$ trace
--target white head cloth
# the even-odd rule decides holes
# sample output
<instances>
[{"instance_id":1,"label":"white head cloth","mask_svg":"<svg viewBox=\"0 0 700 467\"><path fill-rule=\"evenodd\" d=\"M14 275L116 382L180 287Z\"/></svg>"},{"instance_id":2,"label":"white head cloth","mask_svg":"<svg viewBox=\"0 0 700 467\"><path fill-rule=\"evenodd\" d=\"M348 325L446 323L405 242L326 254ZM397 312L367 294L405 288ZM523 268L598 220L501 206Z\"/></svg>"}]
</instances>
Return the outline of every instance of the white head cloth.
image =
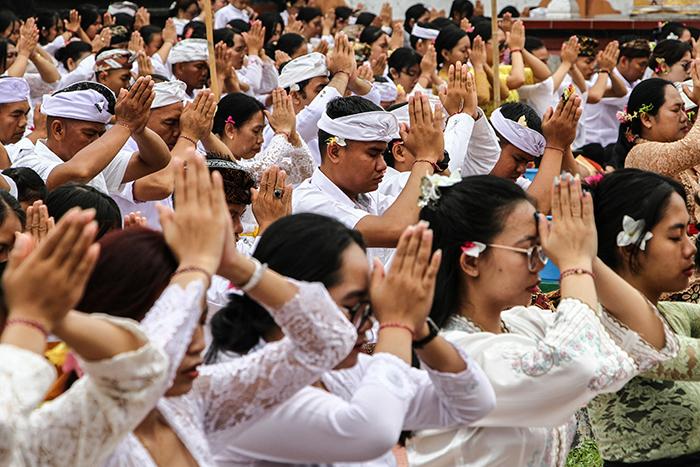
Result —
<instances>
[{"instance_id":1,"label":"white head cloth","mask_svg":"<svg viewBox=\"0 0 700 467\"><path fill-rule=\"evenodd\" d=\"M500 107L491 114L490 122L493 126L509 143L528 154L537 157L541 156L544 152L546 145L546 141L543 135L521 124L506 118L502 115Z\"/></svg>"},{"instance_id":2,"label":"white head cloth","mask_svg":"<svg viewBox=\"0 0 700 467\"><path fill-rule=\"evenodd\" d=\"M177 80L162 82L154 84L153 90L155 93L155 98L151 107L152 109L164 107L176 103L182 103L187 99L186 90L186 85L184 82Z\"/></svg>"},{"instance_id":3,"label":"white head cloth","mask_svg":"<svg viewBox=\"0 0 700 467\"><path fill-rule=\"evenodd\" d=\"M6 77L2 77L0 80L0 104L12 103L28 101L30 93L30 88L27 82L24 78Z\"/></svg>"},{"instance_id":4,"label":"white head cloth","mask_svg":"<svg viewBox=\"0 0 700 467\"><path fill-rule=\"evenodd\" d=\"M407 104L402 106L391 111L390 113L396 116L398 123L404 123L410 126L409 105ZM438 97L436 95L434 100L433 96L429 96L429 101L434 114L436 105L441 103ZM443 128L446 124L447 118L448 117L445 113L443 116ZM394 139L401 139L398 129L393 138Z\"/></svg>"},{"instance_id":5,"label":"white head cloth","mask_svg":"<svg viewBox=\"0 0 700 467\"><path fill-rule=\"evenodd\" d=\"M421 39L430 40L436 40L441 30L426 28L424 28L416 24L412 29L411 35Z\"/></svg>"},{"instance_id":6,"label":"white head cloth","mask_svg":"<svg viewBox=\"0 0 700 467\"><path fill-rule=\"evenodd\" d=\"M392 140L398 131L398 122L395 115L385 111L379 111L365 112L332 119L324 111L318 123L318 128L333 136L355 141L379 141L388 142Z\"/></svg>"},{"instance_id":7,"label":"white head cloth","mask_svg":"<svg viewBox=\"0 0 700 467\"><path fill-rule=\"evenodd\" d=\"M109 5L107 12L113 16L117 14L122 13L126 14L134 18L139 6L132 2L126 1L122 1L120 2L115 2Z\"/></svg>"},{"instance_id":8,"label":"white head cloth","mask_svg":"<svg viewBox=\"0 0 700 467\"><path fill-rule=\"evenodd\" d=\"M380 93L380 98L381 102L394 102L398 97L398 89L393 82L383 82L375 81L374 85Z\"/></svg>"},{"instance_id":9,"label":"white head cloth","mask_svg":"<svg viewBox=\"0 0 700 467\"><path fill-rule=\"evenodd\" d=\"M315 77L328 75L328 70L325 55L314 52L297 58L292 60L284 66L278 80L278 84L282 89L299 90L298 86L294 89L294 85L301 82Z\"/></svg>"},{"instance_id":10,"label":"white head cloth","mask_svg":"<svg viewBox=\"0 0 700 467\"><path fill-rule=\"evenodd\" d=\"M207 40L203 39L184 39L173 46L168 57L168 63L173 64L182 62L199 61L205 61L209 59L208 46Z\"/></svg>"},{"instance_id":11,"label":"white head cloth","mask_svg":"<svg viewBox=\"0 0 700 467\"><path fill-rule=\"evenodd\" d=\"M52 94L44 95L40 112L48 116L67 118L91 122L103 123L105 124L109 122L113 114L108 111L109 101L103 94L93 89L86 89L77 91L63 92L57 91ZM106 86L98 85L103 87L106 92L112 93ZM97 83L91 83L93 86Z\"/></svg>"}]
</instances>

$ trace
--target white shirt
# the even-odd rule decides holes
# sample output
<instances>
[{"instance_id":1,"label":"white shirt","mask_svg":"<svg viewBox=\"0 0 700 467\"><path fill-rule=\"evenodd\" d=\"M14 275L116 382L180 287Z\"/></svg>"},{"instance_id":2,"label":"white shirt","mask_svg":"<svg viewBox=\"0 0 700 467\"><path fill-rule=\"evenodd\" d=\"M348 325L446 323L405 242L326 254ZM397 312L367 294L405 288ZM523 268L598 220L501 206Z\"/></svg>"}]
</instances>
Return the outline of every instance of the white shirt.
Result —
<instances>
[{"instance_id":1,"label":"white shirt","mask_svg":"<svg viewBox=\"0 0 700 467\"><path fill-rule=\"evenodd\" d=\"M496 392L497 404L494 410L471 426L449 431L429 430L417 433L406 445L409 464L415 466L525 467L530 465L554 467L564 467L576 427L575 412L598 394L617 391L636 375L659 363L675 357L678 347L677 338L663 320L667 346L658 352L638 335L603 311L598 313L576 299L562 299L556 313L533 307L515 307L502 313L501 317L509 332L497 334L482 331L462 316L452 316L443 328L442 337L464 349L484 369Z\"/></svg>"},{"instance_id":2,"label":"white shirt","mask_svg":"<svg viewBox=\"0 0 700 467\"><path fill-rule=\"evenodd\" d=\"M531 85L525 85L519 88L518 91L520 98L520 102L524 103L532 108L536 111L540 118L542 118L548 107L556 105L553 86L553 78L550 76L544 81Z\"/></svg>"},{"instance_id":3,"label":"white shirt","mask_svg":"<svg viewBox=\"0 0 700 467\"><path fill-rule=\"evenodd\" d=\"M612 97L603 97L600 102L588 105L586 119L586 144L599 143L604 147L617 141L620 123L617 119L616 113L623 110L627 103L632 90L640 81L636 81L630 84L620 73L616 67L610 72L614 73L622 80L626 87L628 93L623 97L618 98ZM608 77L608 86L613 82ZM602 75L598 74L598 78Z\"/></svg>"},{"instance_id":4,"label":"white shirt","mask_svg":"<svg viewBox=\"0 0 700 467\"><path fill-rule=\"evenodd\" d=\"M230 4L218 10L214 15L215 29L225 28L230 21L238 19L248 22L250 21L250 16L247 10L241 10L237 8Z\"/></svg>"},{"instance_id":5,"label":"white shirt","mask_svg":"<svg viewBox=\"0 0 700 467\"><path fill-rule=\"evenodd\" d=\"M21 139L17 143L5 145L4 147L7 152L9 158L12 165L18 158L20 152L25 151L34 151L34 143L29 139L25 137Z\"/></svg>"},{"instance_id":6,"label":"white shirt","mask_svg":"<svg viewBox=\"0 0 700 467\"><path fill-rule=\"evenodd\" d=\"M449 167L451 172L459 170L462 177L489 174L500 158L501 149L495 132L480 108L478 110L480 116L476 121L468 114L458 114L449 119L444 132L445 148L450 155Z\"/></svg>"},{"instance_id":7,"label":"white shirt","mask_svg":"<svg viewBox=\"0 0 700 467\"><path fill-rule=\"evenodd\" d=\"M230 442L226 449L217 454L216 459L219 467L249 466L258 465L259 460L281 463L339 463L360 466L397 465L392 450L403 430L467 425L487 414L496 402L493 391L483 371L465 352L459 351L467 364L467 370L456 374L412 368L391 354L379 353L371 356L360 354L356 365L350 369L328 372L321 378L328 391L309 386L301 390L264 419L249 428Z\"/></svg>"},{"instance_id":8,"label":"white shirt","mask_svg":"<svg viewBox=\"0 0 700 467\"><path fill-rule=\"evenodd\" d=\"M593 81L586 81L587 88L585 90L577 89L576 92L581 98L581 103L580 107L582 110L582 114L577 124L577 131L575 139L572 145L572 149L578 149L585 145L586 139L586 123L588 108L587 100L588 98L588 91L593 84ZM560 96L568 85L574 83L571 77L568 73L562 81L561 85L554 95L555 102L558 102Z\"/></svg>"},{"instance_id":9,"label":"white shirt","mask_svg":"<svg viewBox=\"0 0 700 467\"><path fill-rule=\"evenodd\" d=\"M356 200L351 199L324 174L318 167L311 178L304 181L292 194L292 209L293 213L309 212L335 218L351 229L355 228L356 224L364 217L368 215L381 216L394 202L395 198L381 194L377 191L360 194ZM396 249L392 248L367 248L368 259L377 256L386 265L390 262Z\"/></svg>"},{"instance_id":10,"label":"white shirt","mask_svg":"<svg viewBox=\"0 0 700 467\"><path fill-rule=\"evenodd\" d=\"M409 171L405 172L400 172L394 168L387 166L383 179L378 188L379 193L396 198L398 197L408 181L412 172Z\"/></svg>"},{"instance_id":11,"label":"white shirt","mask_svg":"<svg viewBox=\"0 0 700 467\"><path fill-rule=\"evenodd\" d=\"M17 160L13 163L13 167L27 167L32 168L46 183L53 169L65 162L50 150L45 144L45 140L39 140L33 150L20 151ZM123 183L123 179L127 168L132 156L132 152L126 151L120 151L105 169L86 184L91 186L107 194L111 192L119 192L124 188Z\"/></svg>"}]
</instances>

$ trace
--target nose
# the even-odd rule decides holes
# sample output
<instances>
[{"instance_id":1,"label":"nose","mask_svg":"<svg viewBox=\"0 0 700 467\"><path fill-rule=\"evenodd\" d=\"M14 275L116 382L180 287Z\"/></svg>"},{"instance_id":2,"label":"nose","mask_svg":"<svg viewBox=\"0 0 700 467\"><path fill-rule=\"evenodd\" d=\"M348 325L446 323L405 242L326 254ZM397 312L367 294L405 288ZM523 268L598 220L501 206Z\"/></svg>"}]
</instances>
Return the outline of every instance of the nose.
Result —
<instances>
[{"instance_id":1,"label":"nose","mask_svg":"<svg viewBox=\"0 0 700 467\"><path fill-rule=\"evenodd\" d=\"M385 171L387 167L387 165L383 157L378 157L377 160L377 164L375 168L376 171L381 172Z\"/></svg>"},{"instance_id":2,"label":"nose","mask_svg":"<svg viewBox=\"0 0 700 467\"><path fill-rule=\"evenodd\" d=\"M689 258L693 256L697 253L697 248L696 246L689 236L686 235L685 238L687 242L685 248L684 247L684 252L687 258Z\"/></svg>"},{"instance_id":3,"label":"nose","mask_svg":"<svg viewBox=\"0 0 700 467\"><path fill-rule=\"evenodd\" d=\"M193 335L192 340L186 352L190 355L200 355L204 350L206 346L203 330L203 326L199 325L195 331Z\"/></svg>"}]
</instances>

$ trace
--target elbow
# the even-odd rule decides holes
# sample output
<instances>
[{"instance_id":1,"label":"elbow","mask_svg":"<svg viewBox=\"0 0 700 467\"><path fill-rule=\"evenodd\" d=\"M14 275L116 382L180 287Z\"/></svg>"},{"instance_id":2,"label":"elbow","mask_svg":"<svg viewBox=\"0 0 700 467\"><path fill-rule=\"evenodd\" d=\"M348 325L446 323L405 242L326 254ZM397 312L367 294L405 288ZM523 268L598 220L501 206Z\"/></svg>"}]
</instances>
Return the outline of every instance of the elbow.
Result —
<instances>
[{"instance_id":1,"label":"elbow","mask_svg":"<svg viewBox=\"0 0 700 467\"><path fill-rule=\"evenodd\" d=\"M596 104L600 102L601 98L600 96L594 95L589 94L587 101L587 104Z\"/></svg>"},{"instance_id":2,"label":"elbow","mask_svg":"<svg viewBox=\"0 0 700 467\"><path fill-rule=\"evenodd\" d=\"M358 430L362 432L362 438L361 443L363 460L368 460L375 459L386 454L398 443L403 427L403 423L397 423L398 418L403 422L403 417L376 417L371 420L366 420Z\"/></svg>"},{"instance_id":3,"label":"elbow","mask_svg":"<svg viewBox=\"0 0 700 467\"><path fill-rule=\"evenodd\" d=\"M525 78L523 77L509 77L512 78L508 80L507 84L507 88L510 90L516 90L521 87L525 84Z\"/></svg>"}]
</instances>

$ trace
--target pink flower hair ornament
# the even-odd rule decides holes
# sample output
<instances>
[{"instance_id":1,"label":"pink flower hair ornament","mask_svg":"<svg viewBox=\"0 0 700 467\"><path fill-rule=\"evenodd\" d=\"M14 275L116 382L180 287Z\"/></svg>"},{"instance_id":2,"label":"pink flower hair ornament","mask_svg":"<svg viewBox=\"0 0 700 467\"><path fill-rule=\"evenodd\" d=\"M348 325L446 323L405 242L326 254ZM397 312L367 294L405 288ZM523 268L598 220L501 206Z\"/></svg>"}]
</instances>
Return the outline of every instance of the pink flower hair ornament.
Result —
<instances>
[{"instance_id":1,"label":"pink flower hair ornament","mask_svg":"<svg viewBox=\"0 0 700 467\"><path fill-rule=\"evenodd\" d=\"M225 123L229 123L233 125L235 125L236 122L233 120L231 116L228 116L226 120L225 119Z\"/></svg>"},{"instance_id":2,"label":"pink flower hair ornament","mask_svg":"<svg viewBox=\"0 0 700 467\"><path fill-rule=\"evenodd\" d=\"M468 241L460 248L466 255L471 257L478 258L481 253L486 249L486 245L484 243L473 241Z\"/></svg>"}]
</instances>

